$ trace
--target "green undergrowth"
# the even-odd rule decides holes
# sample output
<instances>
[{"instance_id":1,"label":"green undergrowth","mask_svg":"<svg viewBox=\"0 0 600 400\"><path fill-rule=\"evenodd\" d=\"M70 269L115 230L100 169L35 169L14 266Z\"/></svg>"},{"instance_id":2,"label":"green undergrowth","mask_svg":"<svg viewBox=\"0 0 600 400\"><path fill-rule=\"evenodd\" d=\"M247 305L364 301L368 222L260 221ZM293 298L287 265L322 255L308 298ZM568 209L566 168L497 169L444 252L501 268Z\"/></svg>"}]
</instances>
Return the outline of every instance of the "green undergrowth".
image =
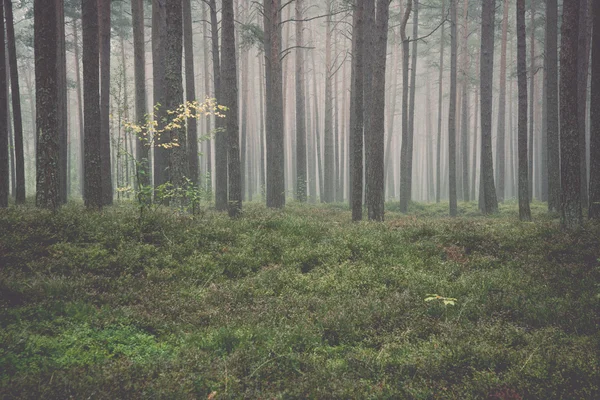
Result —
<instances>
[{"instance_id":1,"label":"green undergrowth","mask_svg":"<svg viewBox=\"0 0 600 400\"><path fill-rule=\"evenodd\" d=\"M519 223L517 205L509 202L494 216L482 217L474 204L460 204L460 217L447 218L447 205L412 204L409 215L399 214L391 203L384 223L351 223L348 207L289 204L284 211L268 210L258 204L246 204L244 214L238 221L212 211L194 217L164 208L140 218L134 205L122 204L99 213L85 211L81 205L71 204L54 214L28 207L0 210L0 398L210 398L505 399L600 399L600 226L589 224L577 232L561 232L555 215L548 215L543 204L532 205L534 223Z\"/></svg>"}]
</instances>

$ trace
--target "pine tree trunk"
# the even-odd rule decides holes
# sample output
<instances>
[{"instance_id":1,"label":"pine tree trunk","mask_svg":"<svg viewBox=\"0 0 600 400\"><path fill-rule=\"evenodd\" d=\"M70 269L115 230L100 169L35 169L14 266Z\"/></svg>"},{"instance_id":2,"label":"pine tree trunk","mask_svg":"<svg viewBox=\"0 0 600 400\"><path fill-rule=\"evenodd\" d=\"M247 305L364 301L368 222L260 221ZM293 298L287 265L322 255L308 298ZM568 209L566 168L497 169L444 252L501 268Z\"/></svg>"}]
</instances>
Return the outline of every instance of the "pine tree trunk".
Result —
<instances>
[{"instance_id":1,"label":"pine tree trunk","mask_svg":"<svg viewBox=\"0 0 600 400\"><path fill-rule=\"evenodd\" d=\"M412 0L408 0L400 30L403 47L403 82L402 105L402 136L401 151L400 174L400 211L404 213L408 212L408 205L411 199L411 186L412 170L409 161L412 161L411 133L409 122L409 70L409 41L406 35L406 25L412 9Z\"/></svg>"},{"instance_id":2,"label":"pine tree trunk","mask_svg":"<svg viewBox=\"0 0 600 400\"><path fill-rule=\"evenodd\" d=\"M87 208L101 208L103 204L102 197L102 183L103 177L101 169L100 130L100 86L99 75L100 71L99 56L99 41L98 6L96 2L82 0L83 81L84 97L84 201ZM48 113L38 108L37 115ZM40 141L38 148L42 147L42 142Z\"/></svg>"},{"instance_id":3,"label":"pine tree trunk","mask_svg":"<svg viewBox=\"0 0 600 400\"><path fill-rule=\"evenodd\" d=\"M456 121L457 75L457 23L456 0L450 0L451 28L451 60L450 83L450 92L449 115L448 119L449 123L448 131L449 143L449 212L450 216L457 216L456 169Z\"/></svg>"},{"instance_id":4,"label":"pine tree trunk","mask_svg":"<svg viewBox=\"0 0 600 400\"><path fill-rule=\"evenodd\" d=\"M195 76L193 42L193 32L190 0L182 0L183 12L183 34L185 55L186 102L196 102ZM188 167L190 181L197 185L199 181L198 130L196 118L192 117L187 119Z\"/></svg>"},{"instance_id":5,"label":"pine tree trunk","mask_svg":"<svg viewBox=\"0 0 600 400\"><path fill-rule=\"evenodd\" d=\"M502 35L500 66L499 100L498 112L496 152L496 167L497 197L499 202L503 202L505 195L505 173L506 169L505 162L506 153L505 149L506 137L506 81L508 28L509 6L509 0L503 0L504 6L503 12Z\"/></svg>"},{"instance_id":6,"label":"pine tree trunk","mask_svg":"<svg viewBox=\"0 0 600 400\"><path fill-rule=\"evenodd\" d=\"M4 208L8 207L9 199L9 184L10 180L9 159L9 134L8 130L9 126L8 113L8 83L5 77L7 76L7 67L5 51L6 50L4 34L4 7L0 6L0 77L3 77L0 80L0 208ZM38 49L36 45L36 56L38 53ZM36 24L36 34L38 27Z\"/></svg>"},{"instance_id":7,"label":"pine tree trunk","mask_svg":"<svg viewBox=\"0 0 600 400\"><path fill-rule=\"evenodd\" d=\"M325 49L325 80L324 125L324 158L323 181L323 187L322 200L326 203L330 203L334 201L334 152L333 127L333 111L332 88L332 79L333 75L332 62L331 35L331 8L332 4L330 1L327 7Z\"/></svg>"},{"instance_id":8,"label":"pine tree trunk","mask_svg":"<svg viewBox=\"0 0 600 400\"><path fill-rule=\"evenodd\" d=\"M590 4L589 0L580 0L578 32L578 41L577 56L578 60L577 69L577 85L578 117L580 164L581 202L582 208L588 208L587 165L586 133L587 123L587 101L589 70L590 42L588 25L589 21L588 17L590 10Z\"/></svg>"},{"instance_id":9,"label":"pine tree trunk","mask_svg":"<svg viewBox=\"0 0 600 400\"><path fill-rule=\"evenodd\" d=\"M364 43L365 37L364 32L365 28L364 23L364 0L357 0L354 11L353 22L353 52L351 78L353 87L352 87L351 99L353 119L351 125L350 150L351 164L350 162L351 172L351 194L350 198L352 213L352 221L362 221L363 173L363 98L364 89L363 85L364 73Z\"/></svg>"},{"instance_id":10,"label":"pine tree trunk","mask_svg":"<svg viewBox=\"0 0 600 400\"><path fill-rule=\"evenodd\" d=\"M437 137L436 172L436 203L439 203L441 198L441 148L442 136L443 92L444 53L445 35L445 23L442 23L441 29L440 40L441 43L440 48L439 75L438 102L438 116ZM445 0L442 0L442 17L446 19L446 5Z\"/></svg>"},{"instance_id":11,"label":"pine tree trunk","mask_svg":"<svg viewBox=\"0 0 600 400\"><path fill-rule=\"evenodd\" d=\"M146 124L147 103L146 90L145 52L144 25L144 5L143 0L131 0L132 12L133 33L134 47L134 65L136 106L136 120L138 125L143 126ZM149 158L149 137L142 135L138 135L136 146L136 158L138 171L136 172L138 188L150 185L151 181ZM151 199L145 199L146 202Z\"/></svg>"},{"instance_id":12,"label":"pine tree trunk","mask_svg":"<svg viewBox=\"0 0 600 400\"><path fill-rule=\"evenodd\" d=\"M560 165L559 142L559 108L558 75L558 11L557 0L546 0L546 47L545 52L546 58L547 96L547 141L548 163L548 207L549 211L558 211L560 207Z\"/></svg>"},{"instance_id":13,"label":"pine tree trunk","mask_svg":"<svg viewBox=\"0 0 600 400\"><path fill-rule=\"evenodd\" d=\"M533 143L535 122L534 106L535 107L534 99L536 98L535 93L535 23L535 0L531 0L530 7L530 27L531 31L530 42L530 59L529 78L530 82L529 89L529 121L528 158L528 181L529 201L533 201L533 165L534 147Z\"/></svg>"},{"instance_id":14,"label":"pine tree trunk","mask_svg":"<svg viewBox=\"0 0 600 400\"><path fill-rule=\"evenodd\" d=\"M570 229L579 227L582 223L581 174L580 160L581 156L579 145L580 134L578 116L578 66L578 36L580 0L564 0L563 7L563 19L561 32L560 71L560 143L561 165L561 223L564 228Z\"/></svg>"},{"instance_id":15,"label":"pine tree trunk","mask_svg":"<svg viewBox=\"0 0 600 400\"><path fill-rule=\"evenodd\" d=\"M594 0L592 7L593 25L591 79L591 106L590 113L591 121L590 132L590 171L589 194L589 219L600 220L600 2Z\"/></svg>"},{"instance_id":16,"label":"pine tree trunk","mask_svg":"<svg viewBox=\"0 0 600 400\"><path fill-rule=\"evenodd\" d=\"M110 77L111 35L111 6L112 0L98 0L100 40L100 107L101 118L100 116L101 132L100 144L101 156L102 184L102 197L103 205L112 205L113 199L111 156L110 129Z\"/></svg>"},{"instance_id":17,"label":"pine tree trunk","mask_svg":"<svg viewBox=\"0 0 600 400\"><path fill-rule=\"evenodd\" d=\"M518 99L518 188L519 216L521 221L531 221L529 187L528 181L529 177L528 171L527 114L527 78L526 55L525 0L517 0L517 39L518 43L517 50Z\"/></svg>"},{"instance_id":18,"label":"pine tree trunk","mask_svg":"<svg viewBox=\"0 0 600 400\"><path fill-rule=\"evenodd\" d=\"M4 5L6 12L6 27L7 45L10 71L11 93L13 116L14 131L16 186L16 204L23 204L25 201L25 184L24 161L24 150L21 105L17 59L12 7L12 0L4 0Z\"/></svg>"},{"instance_id":19,"label":"pine tree trunk","mask_svg":"<svg viewBox=\"0 0 600 400\"><path fill-rule=\"evenodd\" d=\"M203 48L204 80L204 94L205 98L211 98L210 67L209 69L210 57L210 53L208 37L209 37L208 29L209 23L207 22L206 9L207 7L205 3L202 7L203 31ZM206 164L205 187L208 194L212 196L212 180L213 182L212 173L212 147L211 118L206 116L205 121L205 137L204 141L205 145L205 160Z\"/></svg>"},{"instance_id":20,"label":"pine tree trunk","mask_svg":"<svg viewBox=\"0 0 600 400\"><path fill-rule=\"evenodd\" d=\"M498 209L498 206L494 184L491 126L492 124L492 91L493 69L494 41L494 26L495 0L483 0L482 7L481 58L480 74L481 80L480 84L481 120L481 178L484 183L480 186L483 190L483 208L480 204L480 207L485 214L495 213Z\"/></svg>"},{"instance_id":21,"label":"pine tree trunk","mask_svg":"<svg viewBox=\"0 0 600 400\"><path fill-rule=\"evenodd\" d=\"M306 202L307 194L307 175L306 152L306 127L305 102L304 89L305 85L304 80L304 50L302 49L303 43L303 0L297 0L295 5L296 29L296 71L295 77L296 97L296 160L297 164L296 169L297 173L296 186L296 200L300 202Z\"/></svg>"},{"instance_id":22,"label":"pine tree trunk","mask_svg":"<svg viewBox=\"0 0 600 400\"><path fill-rule=\"evenodd\" d=\"M469 129L469 118L470 114L469 103L469 91L468 84L469 70L468 39L469 35L468 22L468 10L469 0L464 0L463 7L463 31L462 72L462 101L461 132L461 161L462 163L461 168L462 176L460 181L462 188L462 195L463 201L468 202L469 200L469 149L468 145Z\"/></svg>"}]
</instances>

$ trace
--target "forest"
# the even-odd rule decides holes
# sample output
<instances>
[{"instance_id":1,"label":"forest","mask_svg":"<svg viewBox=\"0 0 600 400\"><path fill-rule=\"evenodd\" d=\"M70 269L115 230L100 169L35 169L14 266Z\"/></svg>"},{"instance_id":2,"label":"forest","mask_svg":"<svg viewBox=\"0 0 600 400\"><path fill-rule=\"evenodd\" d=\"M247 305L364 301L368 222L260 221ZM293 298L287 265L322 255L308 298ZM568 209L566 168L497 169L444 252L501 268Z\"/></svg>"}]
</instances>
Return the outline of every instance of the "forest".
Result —
<instances>
[{"instance_id":1,"label":"forest","mask_svg":"<svg viewBox=\"0 0 600 400\"><path fill-rule=\"evenodd\" d=\"M600 0L169 0L0 0L0 157L0 398L197 399L282 398L347 399L600 399Z\"/></svg>"}]
</instances>

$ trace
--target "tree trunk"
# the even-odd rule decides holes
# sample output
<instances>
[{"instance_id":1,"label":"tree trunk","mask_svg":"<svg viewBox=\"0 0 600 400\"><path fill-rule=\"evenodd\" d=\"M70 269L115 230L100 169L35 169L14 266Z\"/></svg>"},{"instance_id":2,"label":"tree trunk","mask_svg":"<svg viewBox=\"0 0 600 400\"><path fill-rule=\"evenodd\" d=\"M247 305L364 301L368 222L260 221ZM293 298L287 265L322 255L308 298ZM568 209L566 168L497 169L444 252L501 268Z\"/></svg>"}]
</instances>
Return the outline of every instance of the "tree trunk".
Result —
<instances>
[{"instance_id":1,"label":"tree trunk","mask_svg":"<svg viewBox=\"0 0 600 400\"><path fill-rule=\"evenodd\" d=\"M437 138L436 176L436 203L439 203L441 198L441 153L442 129L443 97L443 83L444 61L445 28L444 20L441 27L440 42L439 78L438 99L438 115ZM445 0L442 0L442 17L446 20L446 7Z\"/></svg>"},{"instance_id":2,"label":"tree trunk","mask_svg":"<svg viewBox=\"0 0 600 400\"><path fill-rule=\"evenodd\" d=\"M590 115L591 119L590 134L590 169L589 202L589 219L600 220L600 2L594 1L592 5L593 26L592 51L591 104Z\"/></svg>"},{"instance_id":3,"label":"tree trunk","mask_svg":"<svg viewBox=\"0 0 600 400\"><path fill-rule=\"evenodd\" d=\"M450 0L451 28L451 53L450 92L449 115L448 119L449 123L448 131L449 141L449 212L450 216L457 216L456 169L456 121L457 73L457 21L456 0Z\"/></svg>"},{"instance_id":4,"label":"tree trunk","mask_svg":"<svg viewBox=\"0 0 600 400\"><path fill-rule=\"evenodd\" d=\"M6 29L8 56L9 60L12 104L14 131L16 186L16 204L23 204L25 201L25 184L24 161L24 155L23 132L18 70L12 7L12 0L4 0L4 5L6 12Z\"/></svg>"},{"instance_id":5,"label":"tree trunk","mask_svg":"<svg viewBox=\"0 0 600 400\"><path fill-rule=\"evenodd\" d=\"M146 123L147 104L146 91L145 50L144 27L144 5L143 0L131 0L132 12L133 35L134 45L134 70L135 80L136 112L136 123L143 127ZM136 150L137 170L136 174L137 178L138 190L143 186L147 186L151 184L149 157L149 138L143 134L137 136ZM144 199L145 202L151 199Z\"/></svg>"},{"instance_id":6,"label":"tree trunk","mask_svg":"<svg viewBox=\"0 0 600 400\"><path fill-rule=\"evenodd\" d=\"M208 30L208 24L206 14L206 5L202 5L203 34L203 52L204 60L203 58L204 70L204 92L205 98L211 98L211 92L209 60L209 51L210 53L208 38L209 37ZM205 186L207 193L212 197L212 149L211 118L206 116L205 121L205 153L206 171L205 180L206 178Z\"/></svg>"},{"instance_id":7,"label":"tree trunk","mask_svg":"<svg viewBox=\"0 0 600 400\"><path fill-rule=\"evenodd\" d=\"M482 132L481 137L481 178L484 182L481 186L483 190L483 207L479 206L485 214L495 213L498 209L498 206L494 184L492 144L491 130L492 118L492 99L493 95L492 91L493 69L495 0L484 0L482 4L481 58L480 74L481 80L480 84L481 119Z\"/></svg>"},{"instance_id":8,"label":"tree trunk","mask_svg":"<svg viewBox=\"0 0 600 400\"><path fill-rule=\"evenodd\" d=\"M501 52L500 65L500 79L498 115L497 127L496 158L496 167L497 197L499 202L503 202L505 195L505 161L506 153L505 149L506 137L506 131L505 127L506 119L506 75L508 28L509 4L509 0L503 0L504 6L503 14Z\"/></svg>"},{"instance_id":9,"label":"tree trunk","mask_svg":"<svg viewBox=\"0 0 600 400\"><path fill-rule=\"evenodd\" d=\"M296 188L296 200L300 202L306 202L307 194L307 175L306 152L306 119L305 110L304 81L304 50L302 49L303 43L303 0L297 0L295 5L296 27L296 69L295 81L296 89L296 170L297 171Z\"/></svg>"},{"instance_id":10,"label":"tree trunk","mask_svg":"<svg viewBox=\"0 0 600 400\"><path fill-rule=\"evenodd\" d=\"M326 203L330 203L334 201L334 175L335 171L334 156L333 123L332 76L333 78L331 39L332 34L331 29L331 12L332 2L330 1L327 7L325 42L325 82L324 137L324 158L323 181L323 187L322 200Z\"/></svg>"},{"instance_id":11,"label":"tree trunk","mask_svg":"<svg viewBox=\"0 0 600 400\"><path fill-rule=\"evenodd\" d=\"M194 63L193 38L192 17L190 0L182 0L183 12L183 34L185 51L186 102L196 102L195 74ZM187 119L188 168L190 181L197 185L199 184L199 159L197 118L193 117Z\"/></svg>"},{"instance_id":12,"label":"tree trunk","mask_svg":"<svg viewBox=\"0 0 600 400\"><path fill-rule=\"evenodd\" d=\"M545 51L546 59L547 99L547 141L548 163L548 207L549 211L558 211L560 207L560 169L559 134L559 108L558 75L558 11L557 0L546 0L546 47Z\"/></svg>"},{"instance_id":13,"label":"tree trunk","mask_svg":"<svg viewBox=\"0 0 600 400\"><path fill-rule=\"evenodd\" d=\"M10 174L9 165L9 134L8 130L9 126L8 113L8 90L6 76L7 76L6 63L4 29L4 7L0 6L0 77L3 77L0 80L0 208L4 208L8 207ZM35 33L38 33L38 28L42 28L37 25L38 20L36 20ZM38 58L38 48L36 45L36 62ZM35 6L39 6L37 2ZM36 39L39 39L36 34Z\"/></svg>"},{"instance_id":14,"label":"tree trunk","mask_svg":"<svg viewBox=\"0 0 600 400\"><path fill-rule=\"evenodd\" d=\"M285 206L285 178L283 116L282 77L282 71L280 55L281 49L281 0L264 0L264 44L266 68L266 133L267 155L267 207L274 208L281 208Z\"/></svg>"},{"instance_id":15,"label":"tree trunk","mask_svg":"<svg viewBox=\"0 0 600 400\"><path fill-rule=\"evenodd\" d=\"M534 148L533 144L535 115L534 110L535 105L534 101L535 97L535 57L535 0L531 0L530 7L530 23L531 27L530 46L530 61L529 78L530 82L529 103L529 128L528 151L528 181L529 201L533 201L533 164Z\"/></svg>"},{"instance_id":16,"label":"tree trunk","mask_svg":"<svg viewBox=\"0 0 600 400\"><path fill-rule=\"evenodd\" d=\"M228 212L230 217L234 218L240 215L242 208L241 183L239 137L238 103L237 77L234 20L233 0L223 0L222 15L222 68L221 72L222 86L223 104L228 108L226 112L226 125L228 156Z\"/></svg>"},{"instance_id":17,"label":"tree trunk","mask_svg":"<svg viewBox=\"0 0 600 400\"><path fill-rule=\"evenodd\" d=\"M528 171L527 114L527 78L526 55L526 38L525 15L525 7L524 0L517 0L517 38L518 42L517 51L518 98L518 188L519 216L521 221L531 221L531 216L529 202L530 202L528 181L529 177Z\"/></svg>"},{"instance_id":18,"label":"tree trunk","mask_svg":"<svg viewBox=\"0 0 600 400\"><path fill-rule=\"evenodd\" d=\"M98 3L82 0L83 73L84 106L84 202L87 208L101 208L103 204L102 197L102 186L103 175L101 170L100 127L100 86L99 75L100 71L99 58L99 44ZM37 115L47 113L46 110L37 109ZM38 149L43 146L41 141ZM48 18L47 13L42 18Z\"/></svg>"},{"instance_id":19,"label":"tree trunk","mask_svg":"<svg viewBox=\"0 0 600 400\"><path fill-rule=\"evenodd\" d=\"M100 107L101 118L100 116L101 132L100 146L101 154L102 188L102 197L103 205L110 205L113 201L113 194L111 170L110 115L110 73L111 39L111 6L112 0L98 0L100 40Z\"/></svg>"},{"instance_id":20,"label":"tree trunk","mask_svg":"<svg viewBox=\"0 0 600 400\"><path fill-rule=\"evenodd\" d=\"M401 25L400 32L403 45L403 82L402 105L402 134L401 151L400 174L400 211L404 213L408 212L408 205L411 199L411 190L412 164L412 157L411 136L412 132L409 125L409 58L409 40L406 35L406 25L412 9L412 0L408 0Z\"/></svg>"},{"instance_id":21,"label":"tree trunk","mask_svg":"<svg viewBox=\"0 0 600 400\"><path fill-rule=\"evenodd\" d=\"M84 124L83 105L82 88L80 66L79 44L77 19L73 17L72 21L73 25L74 45L74 59L76 79L76 85L77 105L79 128L79 168L80 190L82 197L84 192Z\"/></svg>"},{"instance_id":22,"label":"tree trunk","mask_svg":"<svg viewBox=\"0 0 600 400\"><path fill-rule=\"evenodd\" d=\"M469 202L469 150L468 146L469 128L469 118L470 114L469 105L469 67L468 40L469 36L468 21L468 0L464 0L463 7L463 31L462 72L462 101L461 132L461 151L460 149L462 163L461 168L462 178L461 176L462 196L464 202Z\"/></svg>"},{"instance_id":23,"label":"tree trunk","mask_svg":"<svg viewBox=\"0 0 600 400\"><path fill-rule=\"evenodd\" d=\"M350 148L351 166L351 195L352 221L358 221L362 220L363 172L363 95L364 63L364 0L357 0L354 11L353 22L353 52L351 77L353 86L351 96L353 120L351 126Z\"/></svg>"},{"instance_id":24,"label":"tree trunk","mask_svg":"<svg viewBox=\"0 0 600 400\"><path fill-rule=\"evenodd\" d=\"M577 85L578 79L578 36L580 0L564 0L563 7L563 19L561 31L560 72L560 143L561 165L561 187L562 191L561 210L561 223L564 228L569 229L579 227L582 223L581 175L579 139L580 137L578 115L578 89Z\"/></svg>"},{"instance_id":25,"label":"tree trunk","mask_svg":"<svg viewBox=\"0 0 600 400\"><path fill-rule=\"evenodd\" d=\"M578 117L580 164L581 202L582 208L588 208L587 165L586 134L587 117L587 96L588 90L590 43L588 24L589 7L589 0L580 0L578 32L578 41L577 56L578 60L577 69L577 85Z\"/></svg>"}]
</instances>

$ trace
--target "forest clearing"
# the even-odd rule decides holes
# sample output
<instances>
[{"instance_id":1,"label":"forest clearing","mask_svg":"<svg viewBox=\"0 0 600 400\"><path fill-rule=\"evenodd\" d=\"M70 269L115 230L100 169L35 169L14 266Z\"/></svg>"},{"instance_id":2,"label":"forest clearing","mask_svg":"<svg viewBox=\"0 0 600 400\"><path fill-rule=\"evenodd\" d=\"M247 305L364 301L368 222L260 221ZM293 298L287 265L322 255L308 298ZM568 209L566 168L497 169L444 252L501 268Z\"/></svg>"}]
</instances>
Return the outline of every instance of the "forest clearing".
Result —
<instances>
[{"instance_id":1,"label":"forest clearing","mask_svg":"<svg viewBox=\"0 0 600 400\"><path fill-rule=\"evenodd\" d=\"M458 218L445 217L447 205L412 205L408 216L389 210L387 222L350 223L350 210L344 205L315 206L292 203L283 211L269 210L258 204L248 204L243 217L233 220L212 210L195 217L166 209L148 214L141 226L134 206L109 207L101 213L86 212L81 205L71 204L54 213L29 207L3 210L0 219L0 398L195 398L199 399L278 398L594 399L600 397L600 226L594 223L567 234L560 230L557 215L548 214L541 203L532 204L533 223L519 222L516 203L503 204L494 217L482 217L474 204L460 203Z\"/></svg>"}]
</instances>

